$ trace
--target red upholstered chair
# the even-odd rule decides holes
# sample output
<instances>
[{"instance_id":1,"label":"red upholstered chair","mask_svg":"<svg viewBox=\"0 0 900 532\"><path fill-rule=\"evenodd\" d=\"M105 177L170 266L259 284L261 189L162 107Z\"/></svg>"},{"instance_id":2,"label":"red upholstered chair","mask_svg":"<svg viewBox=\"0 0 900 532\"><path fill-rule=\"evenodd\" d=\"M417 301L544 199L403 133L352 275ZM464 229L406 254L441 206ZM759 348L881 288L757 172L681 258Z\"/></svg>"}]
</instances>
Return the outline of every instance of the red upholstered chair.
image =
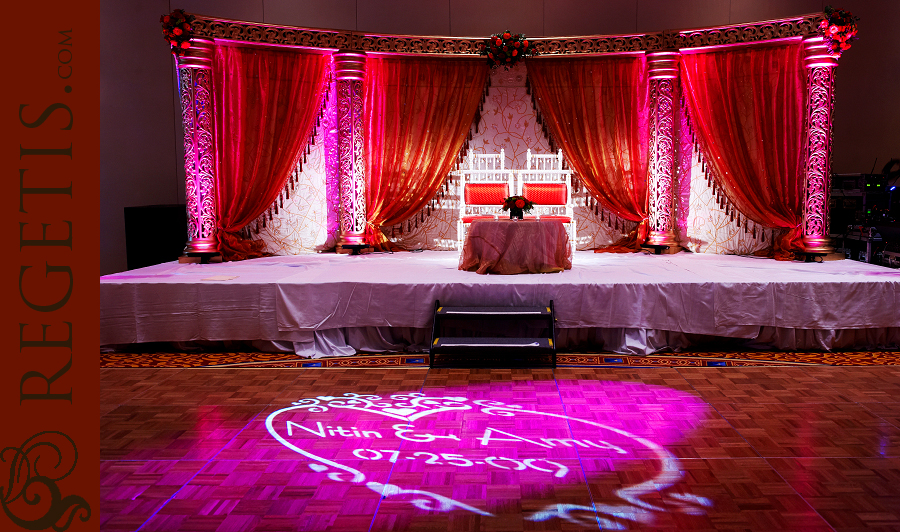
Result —
<instances>
[{"instance_id":1,"label":"red upholstered chair","mask_svg":"<svg viewBox=\"0 0 900 532\"><path fill-rule=\"evenodd\" d=\"M502 148L500 153L488 154L475 154L470 151L467 158L468 168L459 171L459 196L460 214L458 222L458 249L462 249L468 225L479 219L492 219L501 213L502 205L505 198L510 196L513 189L513 173L505 169L505 154Z\"/></svg>"},{"instance_id":2,"label":"red upholstered chair","mask_svg":"<svg viewBox=\"0 0 900 532\"><path fill-rule=\"evenodd\" d=\"M523 195L535 204L528 218L540 216L541 220L556 219L566 225L573 251L575 249L577 233L575 220L571 186L571 170L563 169L563 161L561 149L555 154L533 154L529 148L526 157L526 169L516 171L516 190L518 195Z\"/></svg>"}]
</instances>

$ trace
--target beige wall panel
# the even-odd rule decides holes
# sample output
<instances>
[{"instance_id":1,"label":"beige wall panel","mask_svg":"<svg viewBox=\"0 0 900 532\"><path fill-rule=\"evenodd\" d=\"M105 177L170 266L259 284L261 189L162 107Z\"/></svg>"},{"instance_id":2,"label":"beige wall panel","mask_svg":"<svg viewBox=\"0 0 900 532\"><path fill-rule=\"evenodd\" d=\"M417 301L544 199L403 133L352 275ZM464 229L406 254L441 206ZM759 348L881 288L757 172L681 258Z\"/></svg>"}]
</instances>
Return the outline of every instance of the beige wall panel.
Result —
<instances>
[{"instance_id":1,"label":"beige wall panel","mask_svg":"<svg viewBox=\"0 0 900 532\"><path fill-rule=\"evenodd\" d=\"M544 27L548 36L566 36L626 34L636 32L638 0L611 0L603 2L603 10L597 10L598 0L561 0L544 2Z\"/></svg>"},{"instance_id":2,"label":"beige wall panel","mask_svg":"<svg viewBox=\"0 0 900 532\"><path fill-rule=\"evenodd\" d=\"M451 31L453 36L486 36L507 30L533 37L545 35L543 21L544 0L498 0L487 2L480 0L451 0L450 10L451 20Z\"/></svg>"},{"instance_id":3,"label":"beige wall panel","mask_svg":"<svg viewBox=\"0 0 900 532\"><path fill-rule=\"evenodd\" d=\"M265 23L315 28L336 29L356 29L357 19L357 0L336 0L320 1L298 0L265 0L264 7Z\"/></svg>"},{"instance_id":4,"label":"beige wall panel","mask_svg":"<svg viewBox=\"0 0 900 532\"><path fill-rule=\"evenodd\" d=\"M730 0L638 0L636 31L642 33L657 32L669 29L683 29L721 25L729 24Z\"/></svg>"},{"instance_id":5,"label":"beige wall panel","mask_svg":"<svg viewBox=\"0 0 900 532\"><path fill-rule=\"evenodd\" d=\"M366 32L398 34L433 35L450 35L450 0L395 0L378 2L358 2L357 30Z\"/></svg>"}]
</instances>

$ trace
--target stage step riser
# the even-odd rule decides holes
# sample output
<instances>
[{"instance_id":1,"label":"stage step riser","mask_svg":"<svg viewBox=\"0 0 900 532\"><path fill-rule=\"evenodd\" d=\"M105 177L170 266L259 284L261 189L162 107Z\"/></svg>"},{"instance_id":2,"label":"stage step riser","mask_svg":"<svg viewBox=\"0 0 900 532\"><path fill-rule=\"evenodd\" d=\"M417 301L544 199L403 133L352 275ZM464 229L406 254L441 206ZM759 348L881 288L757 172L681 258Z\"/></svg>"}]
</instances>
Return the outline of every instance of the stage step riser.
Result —
<instances>
[{"instance_id":1,"label":"stage step riser","mask_svg":"<svg viewBox=\"0 0 900 532\"><path fill-rule=\"evenodd\" d=\"M456 307L442 306L436 300L434 316L432 342L430 349L430 365L434 367L439 354L445 359L454 356L456 361L467 366L482 365L487 361L499 360L520 365L531 356L536 357L550 355L553 367L556 360L555 337L555 319L552 300L550 306L532 307ZM541 322L544 326L537 329L548 336L534 337L530 335L526 337L481 336L470 332L482 328L485 323L497 322L495 333L502 332L501 322L507 329L516 328L521 332L527 322ZM445 327L457 332L469 332L470 336L442 336ZM448 328L449 321L453 326Z\"/></svg>"}]
</instances>

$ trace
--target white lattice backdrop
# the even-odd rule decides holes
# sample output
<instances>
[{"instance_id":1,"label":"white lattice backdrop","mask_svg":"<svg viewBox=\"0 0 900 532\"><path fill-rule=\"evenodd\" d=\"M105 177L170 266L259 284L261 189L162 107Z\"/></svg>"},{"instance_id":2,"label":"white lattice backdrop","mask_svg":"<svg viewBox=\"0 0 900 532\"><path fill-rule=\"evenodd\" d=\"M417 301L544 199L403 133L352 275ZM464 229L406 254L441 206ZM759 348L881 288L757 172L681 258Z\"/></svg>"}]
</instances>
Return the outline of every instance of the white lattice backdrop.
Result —
<instances>
[{"instance_id":1,"label":"white lattice backdrop","mask_svg":"<svg viewBox=\"0 0 900 532\"><path fill-rule=\"evenodd\" d=\"M279 255L294 255L331 249L335 247L339 228L338 211L338 189L336 157L326 158L326 151L335 152L337 144L337 129L334 112L326 112L304 163L300 165L299 180L282 207L263 227L261 219L251 225L255 230L255 224L259 224L260 231L258 237L266 243L267 251ZM329 90L328 108L333 110L337 90Z\"/></svg>"},{"instance_id":2,"label":"white lattice backdrop","mask_svg":"<svg viewBox=\"0 0 900 532\"><path fill-rule=\"evenodd\" d=\"M772 231L759 227L755 239L752 232L747 232L727 215L725 211L718 205L703 173L699 158L692 142L685 113L680 114L680 141L676 172L678 186L675 188L676 236L681 245L692 252L724 254L748 254L768 246L772 240Z\"/></svg>"},{"instance_id":3,"label":"white lattice backdrop","mask_svg":"<svg viewBox=\"0 0 900 532\"><path fill-rule=\"evenodd\" d=\"M293 255L331 249L335 245L338 226L336 168L327 168L326 151L336 149L336 129L331 112L326 112L317 137L302 167L297 184L282 208L260 230L258 237L266 243L268 251L278 255ZM756 239L736 223L718 206L704 176L687 130L686 120L682 117L680 154L677 167L678 186L676 190L676 237L690 251L723 254L746 254L765 247L771 242L771 230L758 231ZM524 168L527 149L537 153L550 153L549 144L536 120L536 114L525 88L525 69L523 64L507 71L499 69L491 73L491 88L483 108L481 121L468 147L477 153L496 153L504 148L507 168ZM422 212L402 227L389 228L385 231L392 240L409 249L456 250L457 235L458 201L456 181L451 179L448 193L436 203L436 208ZM614 242L624 231L613 229L589 207L583 187L576 196L577 249L589 249ZM331 91L331 106L336 91Z\"/></svg>"}]
</instances>

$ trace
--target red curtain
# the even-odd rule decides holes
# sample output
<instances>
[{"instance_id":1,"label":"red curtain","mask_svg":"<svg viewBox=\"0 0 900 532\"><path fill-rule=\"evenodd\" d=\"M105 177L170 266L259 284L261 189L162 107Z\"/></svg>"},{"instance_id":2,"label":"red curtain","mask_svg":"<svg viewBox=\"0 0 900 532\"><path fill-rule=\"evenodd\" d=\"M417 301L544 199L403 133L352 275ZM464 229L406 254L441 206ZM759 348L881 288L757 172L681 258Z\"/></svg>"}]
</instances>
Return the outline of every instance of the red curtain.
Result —
<instances>
[{"instance_id":1,"label":"red curtain","mask_svg":"<svg viewBox=\"0 0 900 532\"><path fill-rule=\"evenodd\" d=\"M802 229L803 137L806 85L806 74L802 65L802 43L784 45L741 47L706 53L686 54L682 57L682 79L691 120L706 161L712 168L727 197L739 212L756 222L768 227L789 229L776 243L772 252L775 258L790 259L792 249L798 249Z\"/></svg>"},{"instance_id":2,"label":"red curtain","mask_svg":"<svg viewBox=\"0 0 900 532\"><path fill-rule=\"evenodd\" d=\"M323 55L269 49L256 47L217 46L213 66L213 82L215 94L215 117L217 152L217 178L218 238L221 252L226 260L239 260L263 255L264 242L243 240L236 233L254 220L272 204L283 189L288 177L308 139L320 108L327 77L328 57Z\"/></svg>"},{"instance_id":3,"label":"red curtain","mask_svg":"<svg viewBox=\"0 0 900 532\"><path fill-rule=\"evenodd\" d=\"M369 242L379 249L392 247L380 228L405 221L421 210L435 195L455 162L478 109L487 78L488 66L481 60L434 59L375 57L369 56L366 67L364 115L366 141L366 175L367 235Z\"/></svg>"},{"instance_id":4,"label":"red curtain","mask_svg":"<svg viewBox=\"0 0 900 532\"><path fill-rule=\"evenodd\" d=\"M555 141L560 145L568 161L590 194L608 210L625 219L642 222L639 231L616 243L615 251L637 250L646 236L648 212L648 87L645 57L641 55L584 58L534 59L528 63L528 75L535 99Z\"/></svg>"}]
</instances>

